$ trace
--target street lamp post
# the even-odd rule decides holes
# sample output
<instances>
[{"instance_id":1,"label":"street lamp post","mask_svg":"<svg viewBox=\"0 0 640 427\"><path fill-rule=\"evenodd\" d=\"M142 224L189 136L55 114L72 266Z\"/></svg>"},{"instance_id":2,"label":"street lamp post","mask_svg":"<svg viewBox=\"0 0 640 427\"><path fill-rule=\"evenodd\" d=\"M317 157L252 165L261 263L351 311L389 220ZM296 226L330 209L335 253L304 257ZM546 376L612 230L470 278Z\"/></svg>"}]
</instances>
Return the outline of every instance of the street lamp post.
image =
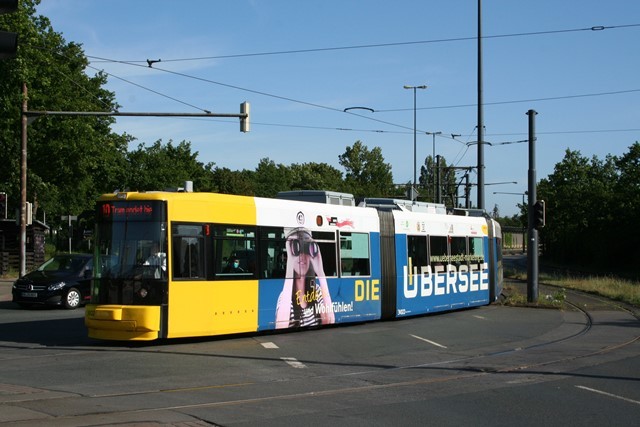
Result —
<instances>
[{"instance_id":1,"label":"street lamp post","mask_svg":"<svg viewBox=\"0 0 640 427\"><path fill-rule=\"evenodd\" d=\"M416 131L416 89L426 89L427 87L426 85L414 86L404 85L404 89L413 89L414 111L414 130L413 153L413 167L414 171L412 192L411 193L411 197L412 201L415 201L417 195L415 194L417 190L416 189L417 174L416 169L417 154Z\"/></svg>"}]
</instances>

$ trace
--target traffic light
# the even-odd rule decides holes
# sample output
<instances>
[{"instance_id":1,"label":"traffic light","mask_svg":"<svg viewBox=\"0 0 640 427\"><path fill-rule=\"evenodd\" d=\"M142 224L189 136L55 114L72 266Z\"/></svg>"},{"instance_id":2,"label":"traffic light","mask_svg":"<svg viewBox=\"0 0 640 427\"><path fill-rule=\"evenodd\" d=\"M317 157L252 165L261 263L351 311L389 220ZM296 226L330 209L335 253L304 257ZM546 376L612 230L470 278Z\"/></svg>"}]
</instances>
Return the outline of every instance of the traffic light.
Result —
<instances>
[{"instance_id":1,"label":"traffic light","mask_svg":"<svg viewBox=\"0 0 640 427\"><path fill-rule=\"evenodd\" d=\"M540 229L544 227L546 221L545 214L546 216L545 209L545 200L537 200L533 206L534 210L533 214L534 214L534 229Z\"/></svg>"},{"instance_id":2,"label":"traffic light","mask_svg":"<svg viewBox=\"0 0 640 427\"><path fill-rule=\"evenodd\" d=\"M2 31L0 31L0 59L7 59L14 58L17 52L18 38L17 33ZM18 6L18 0L0 0L0 14L15 12Z\"/></svg>"},{"instance_id":3,"label":"traffic light","mask_svg":"<svg viewBox=\"0 0 640 427\"><path fill-rule=\"evenodd\" d=\"M31 225L33 222L33 205L31 202L27 202L26 205L26 225Z\"/></svg>"},{"instance_id":4,"label":"traffic light","mask_svg":"<svg viewBox=\"0 0 640 427\"><path fill-rule=\"evenodd\" d=\"M250 130L250 105L248 102L244 102L240 104L240 114L246 114L246 116L240 118L240 128L241 132L249 132Z\"/></svg>"}]
</instances>

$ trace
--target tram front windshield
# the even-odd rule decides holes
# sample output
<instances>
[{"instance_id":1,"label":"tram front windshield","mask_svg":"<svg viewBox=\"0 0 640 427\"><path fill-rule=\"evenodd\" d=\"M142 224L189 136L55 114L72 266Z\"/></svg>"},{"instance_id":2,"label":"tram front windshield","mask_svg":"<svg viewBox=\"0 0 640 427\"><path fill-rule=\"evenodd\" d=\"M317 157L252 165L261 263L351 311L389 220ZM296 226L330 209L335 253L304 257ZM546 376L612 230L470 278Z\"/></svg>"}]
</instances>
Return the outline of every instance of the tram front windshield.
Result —
<instances>
[{"instance_id":1,"label":"tram front windshield","mask_svg":"<svg viewBox=\"0 0 640 427\"><path fill-rule=\"evenodd\" d=\"M166 246L163 223L140 223L135 227L126 227L126 223L102 224L99 233L103 235L99 246L103 269L100 277L119 278L130 278L141 272L148 279L149 273L153 273L153 278L166 277Z\"/></svg>"},{"instance_id":2,"label":"tram front windshield","mask_svg":"<svg viewBox=\"0 0 640 427\"><path fill-rule=\"evenodd\" d=\"M139 304L159 304L164 300L167 278L167 236L166 217L162 202L112 202L98 206L98 223L96 234L95 256L99 261L95 273L92 301L96 303ZM142 215L138 212L148 212ZM138 209L143 206L143 210Z\"/></svg>"}]
</instances>

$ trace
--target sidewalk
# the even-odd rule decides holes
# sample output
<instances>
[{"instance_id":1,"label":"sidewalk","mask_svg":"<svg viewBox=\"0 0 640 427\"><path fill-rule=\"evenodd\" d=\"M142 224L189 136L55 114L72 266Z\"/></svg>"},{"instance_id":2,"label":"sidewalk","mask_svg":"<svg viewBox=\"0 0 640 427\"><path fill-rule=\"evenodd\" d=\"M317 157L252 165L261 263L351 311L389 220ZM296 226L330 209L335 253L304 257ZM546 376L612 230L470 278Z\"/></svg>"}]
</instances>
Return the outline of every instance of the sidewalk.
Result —
<instances>
[{"instance_id":1,"label":"sidewalk","mask_svg":"<svg viewBox=\"0 0 640 427\"><path fill-rule=\"evenodd\" d=\"M0 281L0 302L8 301L12 301L12 286L16 278L2 278Z\"/></svg>"}]
</instances>

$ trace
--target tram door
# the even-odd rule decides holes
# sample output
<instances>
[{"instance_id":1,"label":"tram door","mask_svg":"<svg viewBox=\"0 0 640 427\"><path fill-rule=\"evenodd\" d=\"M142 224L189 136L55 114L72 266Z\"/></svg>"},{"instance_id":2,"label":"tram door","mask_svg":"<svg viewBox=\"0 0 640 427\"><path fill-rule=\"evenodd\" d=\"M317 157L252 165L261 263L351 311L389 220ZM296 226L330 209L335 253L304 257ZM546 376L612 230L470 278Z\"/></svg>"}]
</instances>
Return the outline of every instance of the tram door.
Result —
<instances>
[{"instance_id":1,"label":"tram door","mask_svg":"<svg viewBox=\"0 0 640 427\"><path fill-rule=\"evenodd\" d=\"M394 220L392 211L386 210L378 210L380 225L380 251L382 299L381 315L382 319L390 319L395 317L396 311L397 296L396 291L396 270L395 261L396 257L395 248L395 233Z\"/></svg>"}]
</instances>

